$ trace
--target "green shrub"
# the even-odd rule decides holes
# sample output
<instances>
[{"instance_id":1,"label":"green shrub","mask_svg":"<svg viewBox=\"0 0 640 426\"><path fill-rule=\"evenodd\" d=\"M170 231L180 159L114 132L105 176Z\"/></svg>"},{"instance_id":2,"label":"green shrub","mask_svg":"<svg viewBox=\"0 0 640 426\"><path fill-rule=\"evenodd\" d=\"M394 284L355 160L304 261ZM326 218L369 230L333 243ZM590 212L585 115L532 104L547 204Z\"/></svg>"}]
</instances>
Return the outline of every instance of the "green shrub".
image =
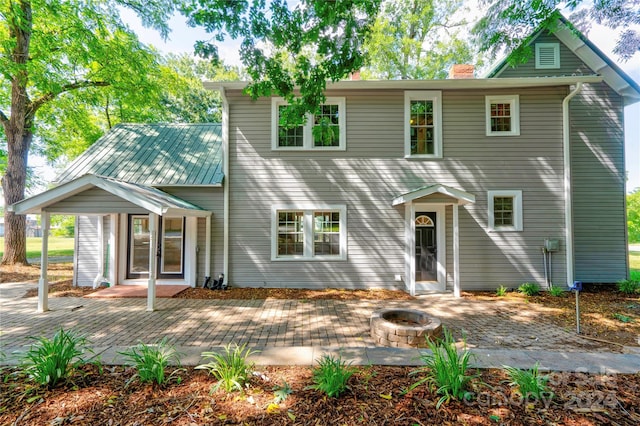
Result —
<instances>
[{"instance_id":1,"label":"green shrub","mask_svg":"<svg viewBox=\"0 0 640 426\"><path fill-rule=\"evenodd\" d=\"M626 294L635 294L640 288L640 282L636 281L629 279L631 280L622 280L617 283L617 288L619 292Z\"/></svg>"},{"instance_id":2,"label":"green shrub","mask_svg":"<svg viewBox=\"0 0 640 426\"><path fill-rule=\"evenodd\" d=\"M426 353L420 356L425 365L409 373L426 375L411 386L410 390L426 383L431 388L436 390L436 394L442 395L436 405L436 409L452 398L460 400L469 400L472 394L468 390L470 383L479 374L471 374L469 364L473 356L466 347L459 353L451 333L443 327L444 338L433 341L427 341L431 353Z\"/></svg>"},{"instance_id":3,"label":"green shrub","mask_svg":"<svg viewBox=\"0 0 640 426\"><path fill-rule=\"evenodd\" d=\"M342 360L340 356L338 358L328 355L323 355L318 361L318 365L314 368L312 373L314 384L310 388L321 391L330 397L337 397L349 388L348 381L357 370Z\"/></svg>"},{"instance_id":4,"label":"green shrub","mask_svg":"<svg viewBox=\"0 0 640 426\"><path fill-rule=\"evenodd\" d=\"M534 283L527 282L522 284L518 287L518 291L528 296L534 296L540 293L540 287L538 284Z\"/></svg>"},{"instance_id":5,"label":"green shrub","mask_svg":"<svg viewBox=\"0 0 640 426\"><path fill-rule=\"evenodd\" d=\"M630 280L632 281L639 282L640 284L640 270L630 270Z\"/></svg>"},{"instance_id":6,"label":"green shrub","mask_svg":"<svg viewBox=\"0 0 640 426\"><path fill-rule=\"evenodd\" d=\"M175 378L179 383L181 379L178 375L181 370L178 368L168 375L166 373L168 367L172 363L180 367L179 355L176 351L174 346L168 343L168 339L165 337L160 341L151 345L140 343L126 351L118 353L124 356L128 364L136 369L136 373L131 380L137 378L143 383L156 383L161 386L166 384Z\"/></svg>"},{"instance_id":7,"label":"green shrub","mask_svg":"<svg viewBox=\"0 0 640 426\"><path fill-rule=\"evenodd\" d=\"M71 377L75 370L88 362L83 356L87 353L94 354L88 347L89 342L84 336L80 336L71 331L60 329L52 339L41 337L29 337L36 341L23 356L21 361L22 369L28 376L39 384L52 388L62 381Z\"/></svg>"},{"instance_id":8,"label":"green shrub","mask_svg":"<svg viewBox=\"0 0 640 426\"><path fill-rule=\"evenodd\" d=\"M549 377L540 375L538 370L539 366L537 362L532 369L524 370L507 366L502 367L505 369L511 380L510 385L512 386L516 386L518 391L523 398L533 398L536 400L544 399L549 400L553 398L553 392L551 392L548 386Z\"/></svg>"},{"instance_id":9,"label":"green shrub","mask_svg":"<svg viewBox=\"0 0 640 426\"><path fill-rule=\"evenodd\" d=\"M565 291L561 287L551 285L553 286L550 286L548 291L551 296L556 297L561 297L565 295Z\"/></svg>"},{"instance_id":10,"label":"green shrub","mask_svg":"<svg viewBox=\"0 0 640 426\"><path fill-rule=\"evenodd\" d=\"M504 297L506 294L508 290L507 286L501 285L497 288L496 289L496 295L499 297Z\"/></svg>"},{"instance_id":11,"label":"green shrub","mask_svg":"<svg viewBox=\"0 0 640 426\"><path fill-rule=\"evenodd\" d=\"M241 391L248 382L253 370L254 364L248 362L248 358L251 354L256 353L245 347L246 343L239 347L236 343L234 349L230 344L225 347L224 353L220 354L213 352L203 352L201 357L213 359L209 363L196 366L196 369L205 369L219 381L212 389L213 392L221 387L227 392L231 392L235 389Z\"/></svg>"}]
</instances>

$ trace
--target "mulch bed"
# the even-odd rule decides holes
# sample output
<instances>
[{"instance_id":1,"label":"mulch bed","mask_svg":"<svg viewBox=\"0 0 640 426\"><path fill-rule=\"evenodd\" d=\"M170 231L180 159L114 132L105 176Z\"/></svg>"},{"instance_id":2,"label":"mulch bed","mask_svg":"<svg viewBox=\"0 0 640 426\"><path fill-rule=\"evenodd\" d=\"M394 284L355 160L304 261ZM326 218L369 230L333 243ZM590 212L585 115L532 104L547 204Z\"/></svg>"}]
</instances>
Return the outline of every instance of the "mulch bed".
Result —
<instances>
[{"instance_id":1,"label":"mulch bed","mask_svg":"<svg viewBox=\"0 0 640 426\"><path fill-rule=\"evenodd\" d=\"M202 370L187 369L180 373L181 382L162 387L132 382L127 385L135 372L125 367L104 367L102 375L94 366L87 366L70 384L51 390L35 387L22 377L10 374L13 370L3 371L4 379L0 385L0 424L41 425L327 425L456 425L460 424L473 425L499 424L508 425L591 425L595 424L636 425L640 423L638 400L640 393L640 375L590 375L575 373L552 373L550 382L555 398L543 401L523 400L508 383L505 373L500 370L482 370L470 391L474 399L464 402L453 400L436 409L439 397L425 385L404 393L421 375L410 376L411 368L374 366L360 367L349 383L350 389L338 398L330 398L308 386L312 384L311 367L262 367L244 392L210 391L215 380ZM278 404L274 402L274 390L286 384L293 390L285 401Z\"/></svg>"}]
</instances>

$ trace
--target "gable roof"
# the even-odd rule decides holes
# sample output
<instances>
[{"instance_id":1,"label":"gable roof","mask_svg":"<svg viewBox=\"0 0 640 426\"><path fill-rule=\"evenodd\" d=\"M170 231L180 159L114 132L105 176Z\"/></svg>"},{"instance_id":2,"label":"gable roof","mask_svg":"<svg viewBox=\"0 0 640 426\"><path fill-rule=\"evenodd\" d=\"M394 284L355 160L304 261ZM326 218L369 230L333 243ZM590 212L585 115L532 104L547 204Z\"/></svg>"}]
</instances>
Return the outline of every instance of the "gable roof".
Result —
<instances>
[{"instance_id":1,"label":"gable roof","mask_svg":"<svg viewBox=\"0 0 640 426\"><path fill-rule=\"evenodd\" d=\"M99 139L57 176L56 183L64 183L88 174L92 174L127 182L150 186L220 186L223 180L223 162L221 128L221 124L118 124Z\"/></svg>"},{"instance_id":2,"label":"gable roof","mask_svg":"<svg viewBox=\"0 0 640 426\"><path fill-rule=\"evenodd\" d=\"M402 194L395 198L392 202L392 206L395 206L407 203L422 198L428 197L435 194L443 194L457 201L457 204L462 205L471 203L475 203L475 195L472 194L465 191L441 184L433 184L431 185L421 187Z\"/></svg>"},{"instance_id":3,"label":"gable roof","mask_svg":"<svg viewBox=\"0 0 640 426\"><path fill-rule=\"evenodd\" d=\"M640 86L585 36L578 30L558 11L554 19L558 20L556 29L552 33L583 62L592 70L603 77L603 81L615 91L624 98L625 106L640 102ZM485 78L494 78L499 76L503 71L509 67L509 54L486 74ZM533 43L546 29L540 28L530 38L529 43Z\"/></svg>"},{"instance_id":4,"label":"gable roof","mask_svg":"<svg viewBox=\"0 0 640 426\"><path fill-rule=\"evenodd\" d=\"M120 181L106 177L88 174L36 195L18 202L8 207L17 214L38 213L51 209L55 213L55 204L68 198L92 188L99 188L148 211L163 216L184 216L205 217L211 215L211 213L182 199L155 188L133 183ZM108 211L108 207L99 205L89 206L94 209L93 213L100 214Z\"/></svg>"}]
</instances>

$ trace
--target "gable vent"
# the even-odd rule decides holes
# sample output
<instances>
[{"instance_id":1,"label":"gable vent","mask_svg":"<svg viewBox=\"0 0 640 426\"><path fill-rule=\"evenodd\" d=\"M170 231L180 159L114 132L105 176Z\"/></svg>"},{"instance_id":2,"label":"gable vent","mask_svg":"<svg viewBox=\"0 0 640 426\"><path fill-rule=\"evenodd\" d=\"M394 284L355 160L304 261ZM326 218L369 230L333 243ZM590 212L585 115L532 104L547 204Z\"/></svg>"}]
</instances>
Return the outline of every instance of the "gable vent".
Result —
<instances>
[{"instance_id":1,"label":"gable vent","mask_svg":"<svg viewBox=\"0 0 640 426\"><path fill-rule=\"evenodd\" d=\"M535 65L536 69L556 69L560 67L559 43L539 43L535 45Z\"/></svg>"}]
</instances>

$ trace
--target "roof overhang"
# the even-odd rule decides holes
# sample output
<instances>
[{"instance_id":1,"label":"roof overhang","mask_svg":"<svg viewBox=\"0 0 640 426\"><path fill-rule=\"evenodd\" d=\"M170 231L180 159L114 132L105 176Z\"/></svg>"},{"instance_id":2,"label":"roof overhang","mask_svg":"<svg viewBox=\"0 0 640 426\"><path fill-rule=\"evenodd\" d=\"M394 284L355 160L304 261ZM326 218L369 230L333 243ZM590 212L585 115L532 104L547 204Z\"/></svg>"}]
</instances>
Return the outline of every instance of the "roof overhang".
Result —
<instances>
[{"instance_id":1,"label":"roof overhang","mask_svg":"<svg viewBox=\"0 0 640 426\"><path fill-rule=\"evenodd\" d=\"M515 88L569 86L578 82L587 83L600 83L604 78L599 75L583 75L581 76L541 77L509 78L445 79L439 80L347 80L327 83L327 90L362 90L366 89L387 90L457 90ZM246 82L203 82L204 87L211 90L242 90L250 83Z\"/></svg>"},{"instance_id":2,"label":"roof overhang","mask_svg":"<svg viewBox=\"0 0 640 426\"><path fill-rule=\"evenodd\" d=\"M640 102L640 86L595 45L580 32L572 26L570 22L560 14L558 20L558 24L553 33L556 37L593 71L602 76L602 80L621 96L623 97L625 105L629 105ZM495 66L487 73L486 77L491 78L498 77L503 71L509 67L508 56ZM543 30L539 30L530 38L532 44Z\"/></svg>"},{"instance_id":3,"label":"roof overhang","mask_svg":"<svg viewBox=\"0 0 640 426\"><path fill-rule=\"evenodd\" d=\"M465 205L466 204L475 203L475 195L446 185L438 184L432 184L434 185L425 186L400 195L392 201L392 206L395 206L412 202L419 199L426 198L435 194L440 194L445 195L453 199L451 204Z\"/></svg>"},{"instance_id":4,"label":"roof overhang","mask_svg":"<svg viewBox=\"0 0 640 426\"><path fill-rule=\"evenodd\" d=\"M11 205L7 208L17 214L37 214L47 211L51 213L56 213L55 208L52 208L55 204L68 198L92 188L99 188L150 212L163 216L173 216L206 217L211 215L212 213L179 198L155 188L95 175L88 174L36 195ZM83 210L82 214L101 214L108 213L108 207L96 205L97 206L88 206L91 211Z\"/></svg>"}]
</instances>

